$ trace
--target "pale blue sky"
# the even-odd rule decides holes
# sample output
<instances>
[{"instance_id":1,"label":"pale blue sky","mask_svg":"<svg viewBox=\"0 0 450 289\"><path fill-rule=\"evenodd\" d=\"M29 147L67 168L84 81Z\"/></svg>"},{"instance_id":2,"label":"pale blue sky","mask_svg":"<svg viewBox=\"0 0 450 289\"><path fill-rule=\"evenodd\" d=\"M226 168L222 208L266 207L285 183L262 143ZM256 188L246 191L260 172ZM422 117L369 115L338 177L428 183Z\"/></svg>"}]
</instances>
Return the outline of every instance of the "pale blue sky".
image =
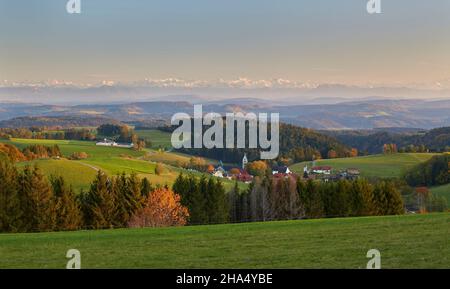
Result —
<instances>
[{"instance_id":1,"label":"pale blue sky","mask_svg":"<svg viewBox=\"0 0 450 289\"><path fill-rule=\"evenodd\" d=\"M157 78L175 77L197 80L233 79L239 77L258 79L284 78L297 81L355 83L373 82L386 83L405 83L435 81L450 78L450 0L381 0L383 13L379 15L369 15L366 11L366 0L118 0L82 0L82 15L67 15L65 8L67 0L0 0L0 78L15 81L34 81L50 79L63 79L78 82L88 82L104 79L131 81L148 77Z\"/></svg>"}]
</instances>

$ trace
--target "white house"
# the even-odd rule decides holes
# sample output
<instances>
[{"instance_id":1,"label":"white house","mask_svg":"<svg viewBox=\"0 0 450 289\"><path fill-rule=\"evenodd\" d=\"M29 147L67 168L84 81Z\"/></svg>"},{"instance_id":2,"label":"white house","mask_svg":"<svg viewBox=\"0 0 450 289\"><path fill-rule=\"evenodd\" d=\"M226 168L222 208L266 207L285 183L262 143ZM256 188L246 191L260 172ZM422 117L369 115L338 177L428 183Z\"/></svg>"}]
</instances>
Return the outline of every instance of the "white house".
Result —
<instances>
[{"instance_id":1,"label":"white house","mask_svg":"<svg viewBox=\"0 0 450 289\"><path fill-rule=\"evenodd\" d=\"M332 167L328 166L315 166L311 169L313 173L318 174L330 175L331 173Z\"/></svg>"},{"instance_id":2,"label":"white house","mask_svg":"<svg viewBox=\"0 0 450 289\"><path fill-rule=\"evenodd\" d=\"M131 148L135 145L133 143L127 144L116 143L115 141L104 139L103 141L99 142L96 143L97 146L109 146L116 147L127 148Z\"/></svg>"},{"instance_id":3,"label":"white house","mask_svg":"<svg viewBox=\"0 0 450 289\"><path fill-rule=\"evenodd\" d=\"M290 167L284 166L280 166L282 167L275 167L272 169L272 173L273 175L278 174L290 174L292 173L289 168Z\"/></svg>"}]
</instances>

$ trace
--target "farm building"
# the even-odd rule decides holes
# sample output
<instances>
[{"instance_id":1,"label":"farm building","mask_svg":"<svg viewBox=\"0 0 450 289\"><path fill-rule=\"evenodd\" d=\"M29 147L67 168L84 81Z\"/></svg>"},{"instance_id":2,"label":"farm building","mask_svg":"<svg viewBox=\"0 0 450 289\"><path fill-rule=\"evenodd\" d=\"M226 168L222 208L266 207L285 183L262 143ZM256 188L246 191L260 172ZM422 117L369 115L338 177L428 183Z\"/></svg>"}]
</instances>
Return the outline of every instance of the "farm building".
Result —
<instances>
[{"instance_id":1,"label":"farm building","mask_svg":"<svg viewBox=\"0 0 450 289\"><path fill-rule=\"evenodd\" d=\"M273 175L278 174L287 174L287 175L292 173L290 169L286 166L279 166L281 167L276 167L272 168L272 173Z\"/></svg>"},{"instance_id":2,"label":"farm building","mask_svg":"<svg viewBox=\"0 0 450 289\"><path fill-rule=\"evenodd\" d=\"M96 143L97 146L107 146L116 147L127 148L131 148L135 145L133 143L127 144L120 143L116 143L116 142L112 140L104 139L103 141L99 142Z\"/></svg>"},{"instance_id":3,"label":"farm building","mask_svg":"<svg viewBox=\"0 0 450 289\"><path fill-rule=\"evenodd\" d=\"M312 172L312 173L316 174L320 174L329 175L331 174L332 167L330 166L315 166L311 168Z\"/></svg>"}]
</instances>

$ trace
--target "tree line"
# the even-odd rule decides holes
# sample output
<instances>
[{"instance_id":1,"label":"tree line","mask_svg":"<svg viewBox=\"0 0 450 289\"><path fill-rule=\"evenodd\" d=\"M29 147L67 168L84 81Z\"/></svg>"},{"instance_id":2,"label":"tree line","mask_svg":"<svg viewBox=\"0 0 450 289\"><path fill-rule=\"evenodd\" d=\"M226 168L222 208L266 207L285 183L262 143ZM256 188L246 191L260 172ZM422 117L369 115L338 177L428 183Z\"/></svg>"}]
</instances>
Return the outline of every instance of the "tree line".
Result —
<instances>
[{"instance_id":1,"label":"tree line","mask_svg":"<svg viewBox=\"0 0 450 289\"><path fill-rule=\"evenodd\" d=\"M173 187L174 192L180 195L181 199L181 204L188 208L190 216L189 219L189 224L212 224L225 223L229 221L229 206L225 188L220 180L212 177L208 178L204 175L199 178L192 175L185 175L181 173L174 182Z\"/></svg>"},{"instance_id":2,"label":"tree line","mask_svg":"<svg viewBox=\"0 0 450 289\"><path fill-rule=\"evenodd\" d=\"M88 191L75 194L72 188L65 181L63 177L53 177L47 178L37 166L28 166L19 170L10 159L3 154L0 154L0 214L0 232L32 232L55 231L86 229L98 229L132 227L181 225L185 225L190 212L180 202L180 197L167 187L153 187L146 178L140 179L135 174L127 175L123 174L111 177L100 171L97 174Z\"/></svg>"},{"instance_id":3,"label":"tree line","mask_svg":"<svg viewBox=\"0 0 450 289\"><path fill-rule=\"evenodd\" d=\"M450 176L449 172L450 166L450 154L443 154L434 156L429 160L423 163L417 165L405 173L404 177L408 184L415 187L420 186L435 186L444 185L450 183Z\"/></svg>"},{"instance_id":4,"label":"tree line","mask_svg":"<svg viewBox=\"0 0 450 289\"><path fill-rule=\"evenodd\" d=\"M82 128L77 129L73 128L64 129L58 128L53 130L51 129L46 130L45 128L35 127L30 128L0 128L0 138L7 139L15 138L34 139L42 139L65 140L82 140L91 141L96 139L96 135L92 129Z\"/></svg>"},{"instance_id":5,"label":"tree line","mask_svg":"<svg viewBox=\"0 0 450 289\"><path fill-rule=\"evenodd\" d=\"M41 145L37 144L30 145L25 147L20 151L16 146L10 144L0 143L0 152L10 159L10 160L14 162L23 161L27 161L37 159L48 158L59 157L63 156L58 145L48 146Z\"/></svg>"},{"instance_id":6,"label":"tree line","mask_svg":"<svg viewBox=\"0 0 450 289\"><path fill-rule=\"evenodd\" d=\"M395 215L403 214L405 210L401 184L395 181L380 180L371 182L363 178L352 180L342 180L335 182L326 182L290 177L276 177L268 174L256 176L248 188L241 190L237 182L228 193L219 178L180 174L171 188L164 186L155 187L145 178L141 179L135 174L127 175L123 173L115 176L109 176L99 170L89 189L76 194L62 177L46 177L37 166L28 166L19 170L5 154L0 154L0 228L0 232L26 232L134 227L215 224L221 223L333 217ZM427 200L418 204L428 210ZM424 196L415 193L415 198Z\"/></svg>"},{"instance_id":7,"label":"tree line","mask_svg":"<svg viewBox=\"0 0 450 289\"><path fill-rule=\"evenodd\" d=\"M433 129L428 131L418 130L414 132L412 131L397 132L374 130L361 130L339 131L325 131L323 132L337 139L345 145L356 148L363 154L377 154L383 152L384 144L395 144L399 147L399 152L425 152L429 151L434 152L441 152L450 151L450 127L444 127Z\"/></svg>"},{"instance_id":8,"label":"tree line","mask_svg":"<svg viewBox=\"0 0 450 289\"><path fill-rule=\"evenodd\" d=\"M266 177L256 177L247 190L240 192L237 185L229 194L230 204L230 221L237 222L313 218L359 216L392 215L404 214L404 207L401 193L392 182L381 181L374 184L365 179L359 179L351 181L343 180L336 182L320 182L311 180L305 181L299 178L289 177L276 178L264 176Z\"/></svg>"}]
</instances>

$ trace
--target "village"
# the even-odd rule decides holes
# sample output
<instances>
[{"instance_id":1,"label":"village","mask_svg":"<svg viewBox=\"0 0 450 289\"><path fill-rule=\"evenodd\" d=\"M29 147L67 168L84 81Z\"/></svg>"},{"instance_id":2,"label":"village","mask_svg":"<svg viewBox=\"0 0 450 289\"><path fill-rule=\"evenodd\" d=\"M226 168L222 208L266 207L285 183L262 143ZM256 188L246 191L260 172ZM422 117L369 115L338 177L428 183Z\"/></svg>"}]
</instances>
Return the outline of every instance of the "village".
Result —
<instances>
[{"instance_id":1,"label":"village","mask_svg":"<svg viewBox=\"0 0 450 289\"><path fill-rule=\"evenodd\" d=\"M306 164L303 171L303 175L299 175L291 171L288 166L272 166L271 171L274 178L286 178L291 177L296 179L300 177L305 180L320 180L326 182L337 181L346 179L347 180L354 180L360 177L360 171L356 168L348 168L339 170L335 170L330 166L317 166L313 160L311 168L309 168ZM230 180L237 180L245 183L249 183L253 180L254 176L247 170L248 160L245 154L242 160L241 167L229 166L224 165L221 161L213 169L211 168L207 171L212 175L219 178L226 178Z\"/></svg>"}]
</instances>

